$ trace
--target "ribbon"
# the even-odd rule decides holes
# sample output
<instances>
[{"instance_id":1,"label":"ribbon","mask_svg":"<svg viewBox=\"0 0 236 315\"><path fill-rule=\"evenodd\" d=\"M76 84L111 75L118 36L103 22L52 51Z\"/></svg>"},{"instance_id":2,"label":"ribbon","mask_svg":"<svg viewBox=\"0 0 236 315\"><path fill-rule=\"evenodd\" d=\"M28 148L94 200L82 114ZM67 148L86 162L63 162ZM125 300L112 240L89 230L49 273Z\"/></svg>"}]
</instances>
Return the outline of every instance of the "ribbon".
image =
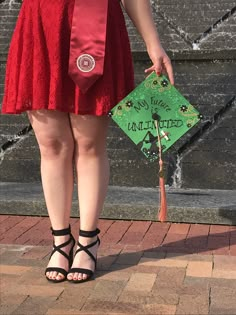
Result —
<instances>
[{"instance_id":1,"label":"ribbon","mask_svg":"<svg viewBox=\"0 0 236 315\"><path fill-rule=\"evenodd\" d=\"M75 83L80 89L84 94L92 86L103 73L104 65L107 26L108 4L108 0L75 0L72 22L71 36L70 41L69 72L69 74Z\"/></svg>"},{"instance_id":2,"label":"ribbon","mask_svg":"<svg viewBox=\"0 0 236 315\"><path fill-rule=\"evenodd\" d=\"M159 179L160 199L160 204L159 219L161 222L165 222L167 219L167 203L165 187L165 183L163 167L162 153L161 138L159 130L159 117L157 114L153 114L153 118L155 123L155 126L157 134L158 143L159 155Z\"/></svg>"}]
</instances>

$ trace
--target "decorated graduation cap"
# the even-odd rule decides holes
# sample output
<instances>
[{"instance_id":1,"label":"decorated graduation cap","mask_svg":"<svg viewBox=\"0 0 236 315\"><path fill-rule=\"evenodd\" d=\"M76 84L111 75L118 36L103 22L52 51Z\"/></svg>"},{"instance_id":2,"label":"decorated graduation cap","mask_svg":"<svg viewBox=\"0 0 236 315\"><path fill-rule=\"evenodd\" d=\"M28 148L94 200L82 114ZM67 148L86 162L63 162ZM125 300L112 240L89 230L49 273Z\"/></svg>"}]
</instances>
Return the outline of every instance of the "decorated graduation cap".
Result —
<instances>
[{"instance_id":1,"label":"decorated graduation cap","mask_svg":"<svg viewBox=\"0 0 236 315\"><path fill-rule=\"evenodd\" d=\"M166 203L163 170L162 153L166 152L171 146L195 125L202 118L200 114L188 101L168 80L164 75L158 76L153 72L128 95L111 110L109 115L120 127L137 146L149 161L154 161L159 158L160 169L159 176L160 180L161 202L161 210L159 214L159 220L164 221L166 217Z\"/></svg>"}]
</instances>

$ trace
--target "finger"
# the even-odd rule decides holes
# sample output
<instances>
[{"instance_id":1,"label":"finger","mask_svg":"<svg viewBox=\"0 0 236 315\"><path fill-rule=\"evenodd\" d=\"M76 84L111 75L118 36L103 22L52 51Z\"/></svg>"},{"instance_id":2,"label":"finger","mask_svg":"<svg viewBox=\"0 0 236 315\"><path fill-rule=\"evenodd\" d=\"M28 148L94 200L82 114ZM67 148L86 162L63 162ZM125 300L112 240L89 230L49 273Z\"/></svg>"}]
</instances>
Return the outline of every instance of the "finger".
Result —
<instances>
[{"instance_id":1,"label":"finger","mask_svg":"<svg viewBox=\"0 0 236 315\"><path fill-rule=\"evenodd\" d=\"M167 73L171 84L174 85L174 76L173 69L171 63L172 62L169 62L165 63L166 73L167 71Z\"/></svg>"},{"instance_id":2,"label":"finger","mask_svg":"<svg viewBox=\"0 0 236 315\"><path fill-rule=\"evenodd\" d=\"M162 58L158 59L154 65L155 71L158 76L160 76L162 72L162 59L160 59Z\"/></svg>"},{"instance_id":3,"label":"finger","mask_svg":"<svg viewBox=\"0 0 236 315\"><path fill-rule=\"evenodd\" d=\"M154 66L149 67L151 68L145 69L145 73L149 73L155 71L155 66L153 65Z\"/></svg>"}]
</instances>

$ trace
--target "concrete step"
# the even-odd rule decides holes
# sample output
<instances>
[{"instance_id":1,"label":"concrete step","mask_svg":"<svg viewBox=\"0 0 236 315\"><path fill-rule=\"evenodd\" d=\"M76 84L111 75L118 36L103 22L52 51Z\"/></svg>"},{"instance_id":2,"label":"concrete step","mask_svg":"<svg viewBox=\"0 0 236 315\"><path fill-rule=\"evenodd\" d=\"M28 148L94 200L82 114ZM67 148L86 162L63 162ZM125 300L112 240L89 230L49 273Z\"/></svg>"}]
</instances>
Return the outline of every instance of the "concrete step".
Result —
<instances>
[{"instance_id":1,"label":"concrete step","mask_svg":"<svg viewBox=\"0 0 236 315\"><path fill-rule=\"evenodd\" d=\"M236 225L236 190L230 190L174 189L166 187L168 206L168 221L173 222L177 222ZM105 219L140 220L147 220L156 221L159 207L159 188L126 187L110 186L104 207L101 217ZM2 182L0 185L0 208L1 214L47 216L47 212L42 190L41 183L18 183ZM75 186L72 208L72 217L78 217L78 204L76 190Z\"/></svg>"}]
</instances>

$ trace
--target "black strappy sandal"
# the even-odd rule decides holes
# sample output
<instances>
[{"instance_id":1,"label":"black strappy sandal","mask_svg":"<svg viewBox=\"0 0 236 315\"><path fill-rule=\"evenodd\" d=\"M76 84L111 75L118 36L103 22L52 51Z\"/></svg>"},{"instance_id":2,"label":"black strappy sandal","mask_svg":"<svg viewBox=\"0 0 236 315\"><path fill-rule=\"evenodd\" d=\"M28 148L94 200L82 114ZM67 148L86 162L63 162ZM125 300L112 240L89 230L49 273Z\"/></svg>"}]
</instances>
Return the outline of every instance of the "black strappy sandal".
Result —
<instances>
[{"instance_id":1,"label":"black strappy sandal","mask_svg":"<svg viewBox=\"0 0 236 315\"><path fill-rule=\"evenodd\" d=\"M53 250L50 256L49 260L55 252L58 252L65 257L68 261L69 266L68 269L71 267L73 260L73 249L75 244L75 240L72 234L71 235L71 230L70 225L68 228L60 230L53 230L51 227L52 235L57 236L59 236L70 235L70 236L69 240L57 246L56 246L54 241L53 243ZM51 282L58 283L67 280L67 276L68 272L65 269L57 267L48 267L47 269L46 267L45 273L54 271L60 273L65 277L59 280L55 279L51 279L46 276L46 279ZM62 250L62 248L70 244L72 241L73 245L69 253L69 255Z\"/></svg>"},{"instance_id":2,"label":"black strappy sandal","mask_svg":"<svg viewBox=\"0 0 236 315\"><path fill-rule=\"evenodd\" d=\"M82 273L87 275L89 276L85 279L73 280L73 277L72 279L68 279L69 282L78 283L84 282L89 280L92 279L93 276L96 269L97 258L97 254L95 258L94 255L88 249L94 246L98 243L98 247L100 244L100 240L98 236L97 239L97 240L85 246L83 245L78 241L77 244L79 247L76 251L74 257L75 257L78 252L82 251L86 252L89 256L94 262L95 263L95 267L94 271L90 270L91 269L79 268L72 268L68 271L68 275L70 273ZM93 231L89 231L79 230L79 236L86 237L90 237L90 238L94 237L100 233L100 231L97 227L97 229Z\"/></svg>"}]
</instances>

